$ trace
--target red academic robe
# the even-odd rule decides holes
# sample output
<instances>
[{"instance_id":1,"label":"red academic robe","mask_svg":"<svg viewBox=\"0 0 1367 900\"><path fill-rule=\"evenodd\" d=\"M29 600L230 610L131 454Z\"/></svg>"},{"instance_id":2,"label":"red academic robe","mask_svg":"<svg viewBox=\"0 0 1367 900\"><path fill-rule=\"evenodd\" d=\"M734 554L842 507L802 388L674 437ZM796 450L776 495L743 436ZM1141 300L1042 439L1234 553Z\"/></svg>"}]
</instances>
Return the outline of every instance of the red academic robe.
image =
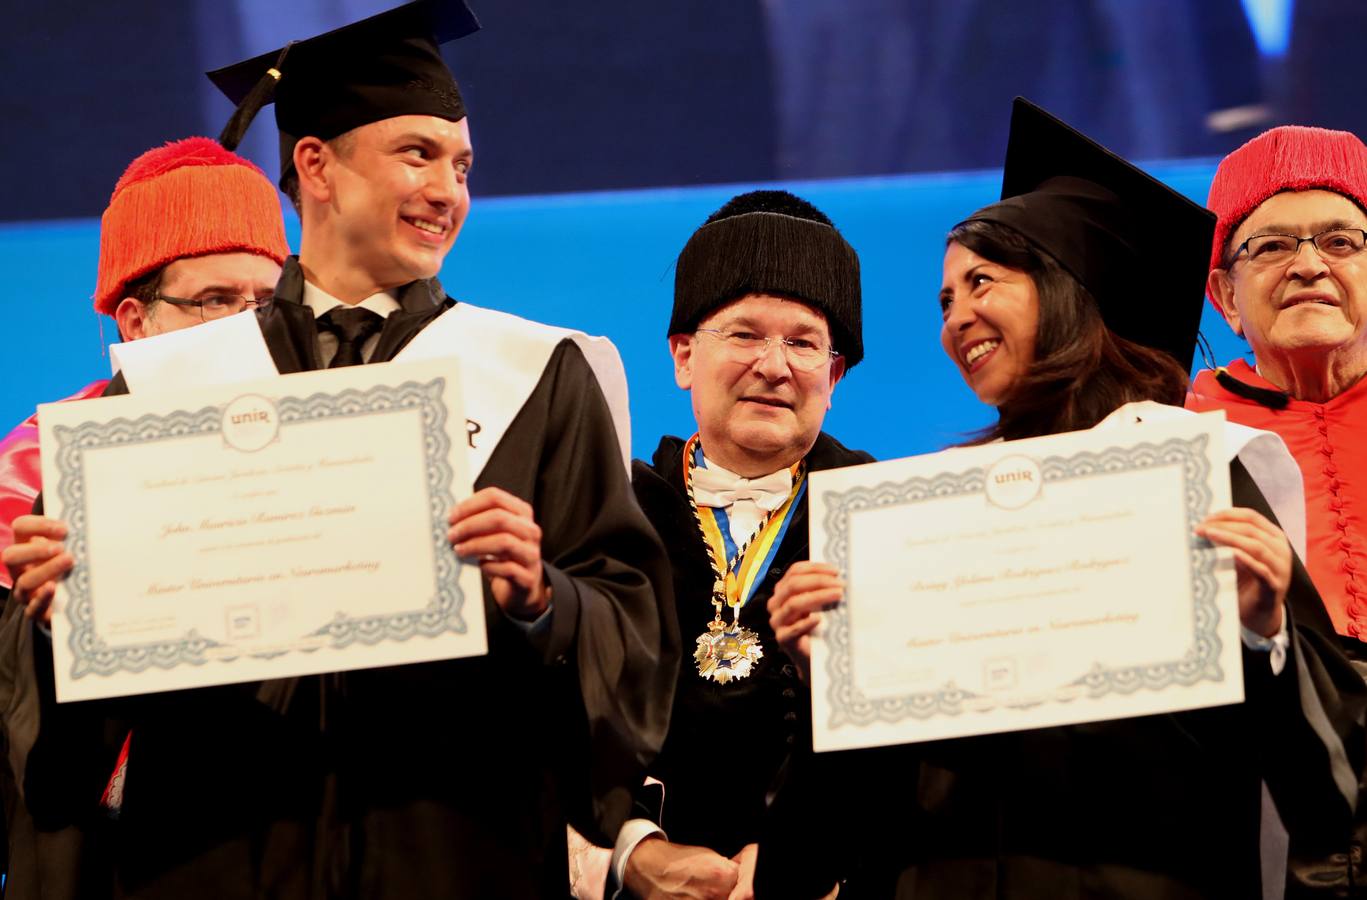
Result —
<instances>
[{"instance_id":1,"label":"red academic robe","mask_svg":"<svg viewBox=\"0 0 1367 900\"><path fill-rule=\"evenodd\" d=\"M36 412L0 441L0 551L14 542L12 524L14 519L31 511L40 488L41 476L37 416ZM108 383L100 379L59 402L87 399L100 396ZM8 591L12 586L8 570L0 567L0 587Z\"/></svg>"},{"instance_id":2,"label":"red academic robe","mask_svg":"<svg viewBox=\"0 0 1367 900\"><path fill-rule=\"evenodd\" d=\"M1197 375L1186 405L1196 411L1224 410L1231 421L1280 434L1303 473L1307 511L1307 569L1323 600L1336 632L1367 642L1367 520L1367 379L1323 404L1292 399L1284 410L1274 410L1225 390L1209 370ZM1228 365L1229 374L1239 381L1262 388L1278 390L1241 359Z\"/></svg>"}]
</instances>

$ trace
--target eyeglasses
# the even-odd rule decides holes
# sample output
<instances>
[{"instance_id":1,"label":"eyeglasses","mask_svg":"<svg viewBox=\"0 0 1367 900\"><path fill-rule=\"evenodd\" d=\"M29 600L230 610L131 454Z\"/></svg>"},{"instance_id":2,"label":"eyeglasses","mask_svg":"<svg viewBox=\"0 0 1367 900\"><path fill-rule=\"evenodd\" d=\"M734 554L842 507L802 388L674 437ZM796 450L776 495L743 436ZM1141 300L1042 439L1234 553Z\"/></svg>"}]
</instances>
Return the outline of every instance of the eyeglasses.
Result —
<instances>
[{"instance_id":1,"label":"eyeglasses","mask_svg":"<svg viewBox=\"0 0 1367 900\"><path fill-rule=\"evenodd\" d=\"M1367 243L1367 231L1356 229L1330 229L1309 237L1281 234L1266 234L1250 237L1240 245L1231 256L1227 268L1233 265L1246 250L1250 265L1273 267L1287 264L1298 255L1302 244L1309 241L1323 259L1330 261L1344 259L1362 251Z\"/></svg>"},{"instance_id":2,"label":"eyeglasses","mask_svg":"<svg viewBox=\"0 0 1367 900\"><path fill-rule=\"evenodd\" d=\"M157 293L155 296L157 300L181 307L193 307L199 310L202 320L207 321L221 318L239 313L247 309L256 309L269 308L273 298L258 299L239 295L210 295L200 299L189 299L173 297Z\"/></svg>"},{"instance_id":3,"label":"eyeglasses","mask_svg":"<svg viewBox=\"0 0 1367 900\"><path fill-rule=\"evenodd\" d=\"M768 337L742 330L727 331L716 329L697 329L695 333L705 333L713 336L720 341L730 356L737 360L752 363L766 353L772 343L777 343L782 349L789 364L794 368L805 371L814 371L841 355L836 351L806 338Z\"/></svg>"}]
</instances>

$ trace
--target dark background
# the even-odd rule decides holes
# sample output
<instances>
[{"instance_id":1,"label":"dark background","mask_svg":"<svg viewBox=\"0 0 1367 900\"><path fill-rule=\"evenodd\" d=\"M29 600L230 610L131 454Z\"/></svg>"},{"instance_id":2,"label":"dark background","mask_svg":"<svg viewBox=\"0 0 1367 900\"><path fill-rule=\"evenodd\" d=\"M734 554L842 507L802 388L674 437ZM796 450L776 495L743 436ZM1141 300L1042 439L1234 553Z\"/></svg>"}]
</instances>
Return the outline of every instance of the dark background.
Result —
<instances>
[{"instance_id":1,"label":"dark background","mask_svg":"<svg viewBox=\"0 0 1367 900\"><path fill-rule=\"evenodd\" d=\"M976 402L938 346L940 266L946 229L998 195L1011 97L1026 94L1199 201L1205 198L1217 157L1273 123L1298 122L1367 132L1359 66L1367 38L1367 2L1360 0L713 0L590 1L471 0L486 27L446 51L467 95L477 156L470 217L440 276L460 300L610 337L622 353L631 388L634 451L648 457L661 433L689 434L693 425L688 395L675 386L665 341L676 256L692 231L733 193L763 184L791 188L827 212L862 256L866 358L839 387L826 426L848 444L887 458L938 449L988 423L993 412ZM387 9L392 0L141 0L119 3L0 0L0 310L6 343L0 354L0 431L110 371L105 347L118 337L110 320L91 311L101 213L124 166L146 148L195 133L216 134L232 110L201 72ZM277 169L273 114L256 122L240 150L270 171ZM1248 349L1207 305L1203 327L1221 364ZM285 212L290 241L297 241L297 219Z\"/></svg>"},{"instance_id":2,"label":"dark background","mask_svg":"<svg viewBox=\"0 0 1367 900\"><path fill-rule=\"evenodd\" d=\"M1011 96L1024 93L1125 156L1143 160L1218 156L1269 125L1293 122L1367 131L1358 64L1367 39L1367 3L1350 0L847 0L590 0L470 0L486 28L445 50L467 96L478 159L472 188L483 196L841 177L999 166ZM215 135L231 110L201 73L392 6L392 0L131 0L119 3L2 0L0 21L0 221L97 216L127 161L156 143L196 133ZM268 112L254 127L242 150L275 173L273 119Z\"/></svg>"}]
</instances>

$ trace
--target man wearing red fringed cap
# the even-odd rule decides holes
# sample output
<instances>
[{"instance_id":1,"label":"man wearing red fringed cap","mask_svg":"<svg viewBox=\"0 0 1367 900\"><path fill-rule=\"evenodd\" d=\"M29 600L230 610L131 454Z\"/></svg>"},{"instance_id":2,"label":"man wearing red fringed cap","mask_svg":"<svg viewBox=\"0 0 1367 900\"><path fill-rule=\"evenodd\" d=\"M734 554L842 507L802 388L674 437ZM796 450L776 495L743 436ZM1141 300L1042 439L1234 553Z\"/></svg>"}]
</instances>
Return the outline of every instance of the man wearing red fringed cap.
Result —
<instances>
[{"instance_id":1,"label":"man wearing red fringed cap","mask_svg":"<svg viewBox=\"0 0 1367 900\"><path fill-rule=\"evenodd\" d=\"M1307 501L1307 567L1352 658L1367 661L1367 498L1367 274L1367 147L1351 133L1286 125L1264 133L1223 159L1216 173L1207 204L1218 216L1208 286L1209 296L1234 331L1249 342L1256 365L1240 360L1197 376L1189 406L1198 410L1224 409L1231 420L1280 434L1302 469Z\"/></svg>"},{"instance_id":2,"label":"man wearing red fringed cap","mask_svg":"<svg viewBox=\"0 0 1367 900\"><path fill-rule=\"evenodd\" d=\"M1207 285L1209 297L1234 331L1250 343L1255 365L1241 359L1196 376L1187 406L1200 411L1223 409L1232 421L1278 433L1298 462L1304 479L1306 503L1306 565L1351 661L1367 675L1367 439L1367 252L1367 147L1352 133L1286 125L1263 133L1226 157L1218 167L1206 204L1218 215ZM1318 860L1298 859L1293 847L1287 896L1317 895L1348 896L1350 885L1364 882L1358 852ZM1354 843L1361 847L1367 829L1361 800ZM1349 754L1361 769L1363 747L1349 747Z\"/></svg>"},{"instance_id":3,"label":"man wearing red fringed cap","mask_svg":"<svg viewBox=\"0 0 1367 900\"><path fill-rule=\"evenodd\" d=\"M117 183L102 220L94 309L115 319L122 339L131 340L175 330L244 310L271 295L288 251L276 189L258 167L207 138L193 137L150 150L134 160ZM39 486L40 471L36 415L0 440L0 551L13 542L12 520L31 511ZM76 400L99 396L108 382L101 379L66 399ZM12 583L8 570L0 570L0 586L7 595Z\"/></svg>"},{"instance_id":4,"label":"man wearing red fringed cap","mask_svg":"<svg viewBox=\"0 0 1367 900\"><path fill-rule=\"evenodd\" d=\"M116 185L102 220L94 309L115 319L122 339L131 340L192 326L254 307L271 296L288 251L277 191L259 168L207 138L193 137L153 149L134 160ZM108 816L117 813L118 793L95 786L85 802L67 807L62 798L33 798L24 790L26 769L37 735L39 704L34 667L15 663L33 650L18 605L6 609L0 632L0 711L3 715L9 767L4 772L9 858L5 897L86 897L108 878L91 843L100 827L86 816L100 804ZM61 523L28 514L40 489L40 460L36 414L0 441L0 549L41 539L10 551L43 553L61 546L41 541L63 537ZM126 757L122 755L106 764L108 785L118 786ZM10 568L0 569L0 607L5 607L13 580ZM108 382L91 383L67 400L99 397ZM65 554L59 554L47 564L62 567Z\"/></svg>"}]
</instances>

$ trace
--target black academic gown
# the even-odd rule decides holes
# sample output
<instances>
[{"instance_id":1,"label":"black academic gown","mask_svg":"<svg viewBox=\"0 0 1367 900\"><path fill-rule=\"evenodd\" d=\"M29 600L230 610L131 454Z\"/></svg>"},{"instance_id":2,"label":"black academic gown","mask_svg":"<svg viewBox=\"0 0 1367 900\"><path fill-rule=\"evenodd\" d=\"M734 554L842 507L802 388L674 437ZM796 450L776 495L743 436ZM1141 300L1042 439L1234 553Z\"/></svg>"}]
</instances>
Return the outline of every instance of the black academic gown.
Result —
<instances>
[{"instance_id":1,"label":"black academic gown","mask_svg":"<svg viewBox=\"0 0 1367 900\"><path fill-rule=\"evenodd\" d=\"M728 857L759 838L766 796L789 754L796 748L810 747L810 694L774 637L766 605L779 579L794 562L809 559L808 510L805 492L770 567L741 611L741 623L757 633L764 653L748 677L722 685L700 678L690 652L680 669L669 734L650 772L664 784L663 810L655 810L654 791L642 791L636 813L658 822L673 842L706 846ZM650 465L637 459L633 468L633 487L643 509L669 551L680 634L690 651L715 614L711 600L714 577L707 550L690 507L682 481L684 440L663 437ZM811 471L871 462L869 454L849 450L823 432L805 459Z\"/></svg>"},{"instance_id":2,"label":"black academic gown","mask_svg":"<svg viewBox=\"0 0 1367 900\"><path fill-rule=\"evenodd\" d=\"M549 626L531 636L504 616L485 592L490 652L483 657L55 707L47 694L38 741L62 731L68 739L28 757L29 800L51 808L53 823L91 817L123 733L133 732L121 815L105 831L117 872L115 896L158 898L541 898L567 895L566 822L599 842L610 843L665 732L679 654L664 552L632 497L612 421L596 380L578 348L568 340L556 348L538 382L475 482L476 489L496 485L529 501L536 511L553 608ZM291 259L261 325L272 356L282 374L316 368L314 314L302 302L303 274ZM452 302L434 281L406 285L380 336L373 360L388 360Z\"/></svg>"},{"instance_id":3,"label":"black academic gown","mask_svg":"<svg viewBox=\"0 0 1367 900\"><path fill-rule=\"evenodd\" d=\"M794 763L792 777L774 802L757 858L756 897L784 899L823 896L837 878L849 877L840 896L931 900L1099 900L1105 898L1194 900L1262 897L1259 851L1261 781L1266 781L1296 848L1305 853L1345 849L1351 818L1345 794L1363 763L1359 756L1334 769L1330 755L1362 744L1362 720L1367 691L1335 646L1332 628L1304 568L1296 561L1287 603L1291 644L1285 670L1273 677L1266 654L1243 650L1246 703L1217 708L862 751L809 755ZM1231 465L1234 504L1271 511L1238 461Z\"/></svg>"},{"instance_id":4,"label":"black academic gown","mask_svg":"<svg viewBox=\"0 0 1367 900\"><path fill-rule=\"evenodd\" d=\"M40 666L31 665L34 649L30 644L34 634L18 606L9 602L9 590L0 590L0 715L3 719L5 754L4 802L7 821L8 861L4 894L5 900L62 900L89 896L100 897L109 894L111 873L98 838L103 821L98 816L82 815L36 818L25 801L23 786L24 763L38 729L39 679L45 679L47 695L51 695L50 647L45 641L38 645ZM99 741L84 741L87 747L98 746Z\"/></svg>"}]
</instances>

